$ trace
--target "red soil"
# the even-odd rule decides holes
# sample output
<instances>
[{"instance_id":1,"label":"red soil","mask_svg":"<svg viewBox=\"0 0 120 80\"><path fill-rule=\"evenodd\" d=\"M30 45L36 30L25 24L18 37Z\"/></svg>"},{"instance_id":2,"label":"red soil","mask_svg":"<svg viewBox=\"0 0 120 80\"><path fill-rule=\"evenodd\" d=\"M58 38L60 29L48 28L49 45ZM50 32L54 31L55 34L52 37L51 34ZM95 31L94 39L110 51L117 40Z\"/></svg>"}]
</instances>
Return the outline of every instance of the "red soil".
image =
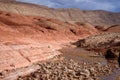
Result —
<instances>
[{"instance_id":1,"label":"red soil","mask_svg":"<svg viewBox=\"0 0 120 80\"><path fill-rule=\"evenodd\" d=\"M110 27L105 31L110 32L120 32L120 25L115 25Z\"/></svg>"},{"instance_id":2,"label":"red soil","mask_svg":"<svg viewBox=\"0 0 120 80\"><path fill-rule=\"evenodd\" d=\"M86 37L90 35L94 35L95 34L99 32L91 25L89 24L80 25L76 25L75 23L66 23L58 20L52 19L48 19L43 17L33 16L26 16L14 14L12 14L4 12L0 12L0 70L11 69L27 66L34 62L45 60L51 58L56 55L58 55L61 53L57 51L57 50L63 47L64 42L67 43L71 41Z\"/></svg>"}]
</instances>

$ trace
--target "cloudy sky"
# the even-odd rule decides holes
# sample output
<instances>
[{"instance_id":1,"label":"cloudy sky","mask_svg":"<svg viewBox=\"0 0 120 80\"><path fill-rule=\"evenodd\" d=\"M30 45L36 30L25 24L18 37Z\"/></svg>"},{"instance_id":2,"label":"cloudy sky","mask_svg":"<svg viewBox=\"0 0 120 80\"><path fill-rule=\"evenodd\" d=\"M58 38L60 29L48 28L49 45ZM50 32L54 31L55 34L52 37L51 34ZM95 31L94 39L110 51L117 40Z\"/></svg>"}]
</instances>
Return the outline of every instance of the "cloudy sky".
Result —
<instances>
[{"instance_id":1,"label":"cloudy sky","mask_svg":"<svg viewBox=\"0 0 120 80\"><path fill-rule=\"evenodd\" d=\"M26 2L38 4L48 6L54 8L79 8L83 10L105 10L115 12L120 12L120 0L18 0L16 1L21 1Z\"/></svg>"}]
</instances>

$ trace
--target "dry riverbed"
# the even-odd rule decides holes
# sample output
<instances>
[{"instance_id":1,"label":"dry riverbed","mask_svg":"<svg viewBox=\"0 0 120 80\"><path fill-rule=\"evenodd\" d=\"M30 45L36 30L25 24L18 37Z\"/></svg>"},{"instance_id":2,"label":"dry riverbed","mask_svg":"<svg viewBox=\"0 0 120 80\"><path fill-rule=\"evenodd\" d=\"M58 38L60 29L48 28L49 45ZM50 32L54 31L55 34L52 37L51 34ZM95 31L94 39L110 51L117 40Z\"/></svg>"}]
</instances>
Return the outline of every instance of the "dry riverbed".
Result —
<instances>
[{"instance_id":1,"label":"dry riverbed","mask_svg":"<svg viewBox=\"0 0 120 80\"><path fill-rule=\"evenodd\" d=\"M60 50L63 54L62 54L51 59L47 61L41 63L41 62L36 63L35 66L32 66L33 68L32 70L36 68L36 70L26 75L18 76L17 80L116 80L116 78L120 73L119 68L117 62L118 61L107 62L103 56L100 56L96 55L92 52L87 51L83 49L75 48L69 49L71 48L69 48ZM29 67L25 69L32 69L30 68ZM117 79L118 80L119 80L119 76ZM4 76L3 74L2 76Z\"/></svg>"},{"instance_id":2,"label":"dry riverbed","mask_svg":"<svg viewBox=\"0 0 120 80\"><path fill-rule=\"evenodd\" d=\"M33 73L30 74L30 75L22 77L19 77L18 80L103 80L106 78L101 76L109 76L111 74L115 67L118 68L118 65L114 65L108 64L104 65L98 62L92 62L92 63L84 61L85 60L82 60L79 62L73 59L69 59L64 57L62 55L58 56L46 62L41 64L42 63L38 63L39 67L39 69Z\"/></svg>"}]
</instances>

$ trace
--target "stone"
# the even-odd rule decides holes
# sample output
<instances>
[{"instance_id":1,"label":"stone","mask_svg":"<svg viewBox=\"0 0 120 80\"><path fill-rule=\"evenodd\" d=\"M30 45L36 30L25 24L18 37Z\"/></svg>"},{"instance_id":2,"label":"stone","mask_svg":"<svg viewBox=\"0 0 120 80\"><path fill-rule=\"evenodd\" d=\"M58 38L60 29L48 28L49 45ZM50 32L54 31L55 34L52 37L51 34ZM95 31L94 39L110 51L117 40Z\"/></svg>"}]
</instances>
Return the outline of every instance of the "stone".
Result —
<instances>
[{"instance_id":1,"label":"stone","mask_svg":"<svg viewBox=\"0 0 120 80\"><path fill-rule=\"evenodd\" d=\"M85 69L81 70L80 74L85 76L88 77L90 76L90 71L88 69Z\"/></svg>"}]
</instances>

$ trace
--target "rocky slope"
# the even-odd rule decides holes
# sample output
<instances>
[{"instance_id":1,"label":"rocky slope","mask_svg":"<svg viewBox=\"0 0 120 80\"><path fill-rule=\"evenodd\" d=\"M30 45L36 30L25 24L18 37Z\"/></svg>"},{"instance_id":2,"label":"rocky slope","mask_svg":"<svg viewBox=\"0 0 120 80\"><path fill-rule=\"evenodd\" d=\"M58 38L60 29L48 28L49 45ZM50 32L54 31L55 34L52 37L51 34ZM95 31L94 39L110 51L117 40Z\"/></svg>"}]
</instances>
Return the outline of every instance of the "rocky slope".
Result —
<instances>
[{"instance_id":1,"label":"rocky slope","mask_svg":"<svg viewBox=\"0 0 120 80\"><path fill-rule=\"evenodd\" d=\"M99 48L97 49L102 48L107 48L115 46L120 46L120 33L102 33L92 36L90 36L84 39L80 40L77 42L75 43L79 46L89 48L97 48L95 49Z\"/></svg>"},{"instance_id":2,"label":"rocky slope","mask_svg":"<svg viewBox=\"0 0 120 80\"><path fill-rule=\"evenodd\" d=\"M73 43L79 47L81 47L87 49L87 50L96 52L98 55L104 55L106 59L111 60L116 60L117 59L118 61L120 49L120 33L116 33L113 32L109 33L102 33L92 36L90 36L84 39L80 40L79 40L75 43Z\"/></svg>"},{"instance_id":3,"label":"rocky slope","mask_svg":"<svg viewBox=\"0 0 120 80\"><path fill-rule=\"evenodd\" d=\"M95 27L90 24L86 23L84 24L78 25L74 23L65 22L55 19L46 18L38 16L27 16L15 14L8 13L4 12L0 12L0 52L0 70L11 69L17 68L29 65L33 63L38 61L42 61L53 57L53 56L61 54L57 50L61 48L65 45L64 43L79 39L80 38L84 38L90 35L93 35L98 33L98 30L94 28Z\"/></svg>"},{"instance_id":4,"label":"rocky slope","mask_svg":"<svg viewBox=\"0 0 120 80\"><path fill-rule=\"evenodd\" d=\"M95 27L88 23L86 23L78 25L74 23L72 23L66 22L68 23L59 20L47 18L42 17L26 16L14 14L4 12L0 12L0 27L1 35L0 33L1 37L0 36L1 40L2 43L2 41L7 42L7 41L10 42L14 42L14 44L17 40L17 42L21 42L25 43L27 39L27 42L32 42L32 40L41 41L49 40L53 40L56 41L60 39L61 40L69 40L73 39L73 40L78 38L82 37L82 38L90 35L98 33L98 30L94 28ZM28 38L23 41L22 38ZM11 37L9 38L6 37ZM17 37L16 35L17 33ZM19 39L20 38L22 39Z\"/></svg>"},{"instance_id":5,"label":"rocky slope","mask_svg":"<svg viewBox=\"0 0 120 80\"><path fill-rule=\"evenodd\" d=\"M106 25L110 26L113 25L120 24L120 13L114 13L100 10L92 11L84 11L77 9L57 9L49 8L45 6L40 6L32 4L25 3L19 2L0 2L0 10L3 11L7 11L7 12L20 14L29 15L42 16L44 17L58 19L64 21L70 21L85 22L90 23L94 25Z\"/></svg>"}]
</instances>

